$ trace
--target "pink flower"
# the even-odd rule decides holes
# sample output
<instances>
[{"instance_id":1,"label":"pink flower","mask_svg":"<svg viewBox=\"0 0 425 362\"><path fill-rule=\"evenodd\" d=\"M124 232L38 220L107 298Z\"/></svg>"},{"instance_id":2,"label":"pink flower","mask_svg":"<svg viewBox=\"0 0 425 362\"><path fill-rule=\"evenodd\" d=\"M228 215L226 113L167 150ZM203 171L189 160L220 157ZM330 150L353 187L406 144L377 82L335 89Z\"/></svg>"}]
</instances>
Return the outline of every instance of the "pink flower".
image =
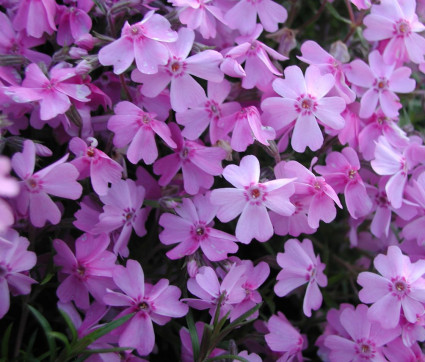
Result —
<instances>
[{"instance_id":1,"label":"pink flower","mask_svg":"<svg viewBox=\"0 0 425 362\"><path fill-rule=\"evenodd\" d=\"M369 9L371 6L371 0L349 0L360 10Z\"/></svg>"},{"instance_id":2,"label":"pink flower","mask_svg":"<svg viewBox=\"0 0 425 362\"><path fill-rule=\"evenodd\" d=\"M47 220L54 224L58 224L61 218L61 213L58 207L47 194L70 199L75 200L81 196L82 190L81 186L77 181L79 174L75 166L69 163L65 163L68 155L34 174L35 158L35 146L32 141L26 140L24 144L23 152L15 154L12 159L12 166L17 175L23 180L21 183L21 191L17 198L17 205L18 211L22 214L26 214L29 208L29 217L33 225L37 227L43 227Z\"/></svg>"},{"instance_id":3,"label":"pink flower","mask_svg":"<svg viewBox=\"0 0 425 362\"><path fill-rule=\"evenodd\" d=\"M97 146L97 140L93 138L88 139L91 143L90 147L81 138L75 137L69 142L69 148L77 157L71 163L76 167L80 174L79 179L89 177L94 190L99 195L105 195L108 190L108 183L115 183L119 181L123 170L121 166L102 151L96 148Z\"/></svg>"},{"instance_id":4,"label":"pink flower","mask_svg":"<svg viewBox=\"0 0 425 362\"><path fill-rule=\"evenodd\" d=\"M315 256L312 243L309 239L304 239L302 243L295 239L290 239L284 244L285 252L277 254L277 262L282 269L277 276L278 283L275 285L274 290L279 297L283 297L299 286L308 283L306 293L303 304L303 311L306 316L311 317L311 310L319 310L323 299L318 286L324 287L327 286L327 278L324 274L325 264L321 263L320 256Z\"/></svg>"},{"instance_id":5,"label":"pink flower","mask_svg":"<svg viewBox=\"0 0 425 362\"><path fill-rule=\"evenodd\" d=\"M61 68L57 67L50 70L50 80L34 62L26 68L25 77L21 87L17 86L10 87L5 91L16 103L25 103L38 101L40 106L40 116L41 120L46 121L66 112L70 108L71 104L70 98L74 99L81 102L88 102L90 98L87 98L91 92L89 88L85 85L72 82L72 78L77 76L74 68Z\"/></svg>"},{"instance_id":6,"label":"pink flower","mask_svg":"<svg viewBox=\"0 0 425 362\"><path fill-rule=\"evenodd\" d=\"M318 229L320 220L328 223L334 220L336 216L336 209L333 203L336 203L338 207L342 208L342 206L335 191L331 186L327 184L324 178L316 176L302 165L296 161L290 161L286 163L281 163L280 177L292 177L297 178L295 182L295 194L298 195L303 196L310 201L308 212L308 224L311 228Z\"/></svg>"},{"instance_id":7,"label":"pink flower","mask_svg":"<svg viewBox=\"0 0 425 362\"><path fill-rule=\"evenodd\" d=\"M354 149L350 147L346 147L340 152L332 152L327 155L326 160L326 166L316 166L315 171L322 175L330 186L338 193L344 192L347 208L351 216L356 219L365 216L372 209L372 203L367 193L366 188L360 175L359 176L360 164L358 156Z\"/></svg>"},{"instance_id":8,"label":"pink flower","mask_svg":"<svg viewBox=\"0 0 425 362\"><path fill-rule=\"evenodd\" d=\"M132 179L125 179L113 184L105 196L100 196L100 200L105 204L103 207L103 213L99 215L99 221L91 231L93 233L110 232L121 228L119 236L115 243L113 250L114 252L124 256L128 256L128 252L127 245L131 235L133 228L139 237L146 235L145 223L147 216L147 212L146 208L142 208L145 195L145 190L143 186L138 186Z\"/></svg>"},{"instance_id":9,"label":"pink flower","mask_svg":"<svg viewBox=\"0 0 425 362\"><path fill-rule=\"evenodd\" d=\"M177 145L175 153L164 157L156 161L154 165L154 173L161 176L158 183L162 186L167 185L182 167L184 188L187 193L195 196L201 188L207 190L213 185L214 177L222 173L221 161L226 157L226 151L218 147L206 147L199 142L184 140L181 135L180 130L176 124L170 124L170 127L173 139Z\"/></svg>"},{"instance_id":10,"label":"pink flower","mask_svg":"<svg viewBox=\"0 0 425 362\"><path fill-rule=\"evenodd\" d=\"M273 234L273 227L268 213L267 208L279 214L286 216L292 215L296 207L289 201L289 197L294 193L293 179L278 179L261 183L259 182L260 172L260 165L258 160L254 155L249 155L242 158L240 166L232 165L227 166L223 172L223 177L236 188L225 188L213 190L211 194L211 202L219 207L217 217L223 222L228 222L241 214L236 227L236 238L243 243L248 244L254 238L261 242L265 242L271 238Z\"/></svg>"},{"instance_id":11,"label":"pink flower","mask_svg":"<svg viewBox=\"0 0 425 362\"><path fill-rule=\"evenodd\" d=\"M425 31L425 26L419 22L418 18L415 12L416 4L416 0L407 0L405 1L382 1L379 5L374 4L371 9L371 13L365 17L364 22L366 28L363 33L366 39L370 41L375 41L389 39L383 54L383 58L386 63L393 63L397 61L403 61L407 58L415 63L419 64L424 61L425 47L425 39L417 33Z\"/></svg>"},{"instance_id":12,"label":"pink flower","mask_svg":"<svg viewBox=\"0 0 425 362\"><path fill-rule=\"evenodd\" d=\"M155 337L152 321L162 326L173 318L183 317L188 311L188 306L179 301L181 293L180 289L170 285L167 279L162 279L154 285L145 282L144 274L141 266L137 261L128 259L126 269L122 266L117 266L113 273L113 279L116 284L124 293L108 290L103 300L107 305L126 308L118 315L118 318L131 313L136 313L133 317L122 326L112 332L120 337L118 343L120 347L130 347L135 348L140 355L147 355L154 349Z\"/></svg>"},{"instance_id":13,"label":"pink flower","mask_svg":"<svg viewBox=\"0 0 425 362\"><path fill-rule=\"evenodd\" d=\"M41 38L45 32L51 36L55 30L56 32L55 19L57 6L55 0L45 0L41 1L37 0L23 0L19 2L18 9L13 21L14 28L19 31L25 30L27 35L36 38Z\"/></svg>"},{"instance_id":14,"label":"pink flower","mask_svg":"<svg viewBox=\"0 0 425 362\"><path fill-rule=\"evenodd\" d=\"M379 254L374 260L374 265L376 269L382 276L369 272L363 272L359 274L357 281L363 288L359 293L360 300L364 303L373 303L368 313L368 319L378 322L385 328L394 328L399 324L401 308L403 311L404 315L409 322L415 322L417 317L424 313L425 293L425 279L421 277L425 272L425 260L420 260L415 263L411 263L410 258L402 253L398 246L389 246L387 255Z\"/></svg>"},{"instance_id":15,"label":"pink flower","mask_svg":"<svg viewBox=\"0 0 425 362\"><path fill-rule=\"evenodd\" d=\"M222 59L222 55L214 50L206 50L189 57L188 56L192 48L195 37L194 31L183 27L179 30L178 39L175 43L168 45L170 56L167 64L160 66L157 74L145 74L137 69L133 71L131 76L133 81L143 83L141 90L142 94L148 97L156 97L170 82L170 97L172 109L177 112L181 112L192 106L196 106L205 99L205 92L199 83L193 79L191 75L210 81L221 82L224 76L219 68L219 64Z\"/></svg>"},{"instance_id":16,"label":"pink flower","mask_svg":"<svg viewBox=\"0 0 425 362\"><path fill-rule=\"evenodd\" d=\"M131 25L126 21L122 30L120 38L102 48L99 52L99 62L103 65L114 65L114 74L120 74L129 68L135 58L137 68L141 73L148 74L153 74L158 72L158 66L166 64L169 58L167 47L162 42L170 43L177 41L177 33L170 28L170 24L167 19L153 11L149 11L141 22Z\"/></svg>"},{"instance_id":17,"label":"pink flower","mask_svg":"<svg viewBox=\"0 0 425 362\"><path fill-rule=\"evenodd\" d=\"M296 328L295 329L287 319L283 313L279 312L268 320L267 326L269 333L265 335L265 339L268 346L273 351L282 353L282 356L277 360L278 362L295 361L302 361L303 359L301 351L307 347L303 337Z\"/></svg>"},{"instance_id":18,"label":"pink flower","mask_svg":"<svg viewBox=\"0 0 425 362\"><path fill-rule=\"evenodd\" d=\"M383 350L383 346L397 337L400 332L399 328L384 329L370 318L371 314L366 305L360 305L354 310L348 308L344 309L340 316L340 322L349 336L331 335L327 336L325 340L325 346L330 349L329 360L341 362L358 361L384 361Z\"/></svg>"},{"instance_id":19,"label":"pink flower","mask_svg":"<svg viewBox=\"0 0 425 362\"><path fill-rule=\"evenodd\" d=\"M130 102L125 101L118 103L115 107L115 115L108 119L108 129L114 132L114 145L119 148L123 147L130 143L127 152L127 159L135 165L142 159L147 164L151 164L158 158L158 150L155 142L154 135L157 134L170 148L175 148L177 144L172 140L170 130L166 123L157 119L156 114L146 112Z\"/></svg>"},{"instance_id":20,"label":"pink flower","mask_svg":"<svg viewBox=\"0 0 425 362\"><path fill-rule=\"evenodd\" d=\"M394 93L408 93L414 90L416 83L414 79L409 78L411 73L411 69L407 67L402 67L396 68L396 63L386 64L380 52L376 50L369 54L369 65L359 59L354 60L346 69L345 73L349 81L355 85L365 88L367 88L366 92L362 95L359 116L363 118L368 118L375 112L378 102L384 114L388 117L393 118L398 116L398 112L401 106L398 96Z\"/></svg>"},{"instance_id":21,"label":"pink flower","mask_svg":"<svg viewBox=\"0 0 425 362\"><path fill-rule=\"evenodd\" d=\"M0 233L0 320L6 314L10 306L10 292L14 295L18 295L29 294L31 289L31 284L38 283L28 276L27 272L35 266L37 258L35 253L27 250L30 243L26 238L19 236L18 232L12 229L8 229L5 233Z\"/></svg>"},{"instance_id":22,"label":"pink flower","mask_svg":"<svg viewBox=\"0 0 425 362\"><path fill-rule=\"evenodd\" d=\"M287 17L287 11L283 6L271 0L253 1L243 0L239 0L236 5L231 8L225 15L225 20L230 28L240 30L243 35L254 31L256 25L257 15L258 14L261 23L266 31L270 32L274 32L278 30L278 23L282 23L286 21Z\"/></svg>"},{"instance_id":23,"label":"pink flower","mask_svg":"<svg viewBox=\"0 0 425 362\"><path fill-rule=\"evenodd\" d=\"M177 215L167 213L160 215L159 223L164 229L159 236L160 241L164 244L168 245L177 243L181 243L166 254L170 259L177 259L187 255L191 255L200 247L207 258L212 261L217 261L226 259L228 253L234 253L239 249L235 243L236 237L211 227L212 222L218 209L212 205L209 200L209 195L204 196L198 195L192 200L184 197L182 204L174 209Z\"/></svg>"},{"instance_id":24,"label":"pink flower","mask_svg":"<svg viewBox=\"0 0 425 362\"><path fill-rule=\"evenodd\" d=\"M78 308L88 309L90 304L89 297L89 292L96 300L101 301L106 292L106 288L113 288L112 273L115 267L116 255L106 250L110 243L110 238L104 233L97 236L89 234L84 234L75 241L75 255L71 250L66 243L58 239L54 240L53 245L57 253L54 258L55 265L61 267L60 274L67 275L62 281L56 292L59 299L62 303L67 303L73 300Z\"/></svg>"},{"instance_id":25,"label":"pink flower","mask_svg":"<svg viewBox=\"0 0 425 362\"><path fill-rule=\"evenodd\" d=\"M64 46L69 46L82 37L88 34L92 26L92 21L89 15L87 14L90 10L94 3L79 1L69 6L58 6L59 13L58 20L57 44Z\"/></svg>"},{"instance_id":26,"label":"pink flower","mask_svg":"<svg viewBox=\"0 0 425 362\"><path fill-rule=\"evenodd\" d=\"M2 199L1 197L14 197L18 195L19 191L19 185L16 179L9 177L9 175L11 168L10 160L4 156L0 156L0 233L6 231L7 227L11 226L14 221L14 217L11 209L7 202Z\"/></svg>"},{"instance_id":27,"label":"pink flower","mask_svg":"<svg viewBox=\"0 0 425 362\"><path fill-rule=\"evenodd\" d=\"M272 97L268 98L263 101L261 106L264 111L270 114L272 119L283 128L295 121L291 144L293 149L298 152L304 152L307 146L313 151L319 150L323 143L323 137L317 121L326 126L336 130L341 130L344 126L345 122L341 115L346 106L345 101L340 97L324 97L333 87L335 83L334 77L330 74L321 75L319 69L314 66L309 66L306 71L305 80L300 68L296 66L290 66L285 69L285 79L276 79L273 83L273 89L284 98Z\"/></svg>"}]
</instances>

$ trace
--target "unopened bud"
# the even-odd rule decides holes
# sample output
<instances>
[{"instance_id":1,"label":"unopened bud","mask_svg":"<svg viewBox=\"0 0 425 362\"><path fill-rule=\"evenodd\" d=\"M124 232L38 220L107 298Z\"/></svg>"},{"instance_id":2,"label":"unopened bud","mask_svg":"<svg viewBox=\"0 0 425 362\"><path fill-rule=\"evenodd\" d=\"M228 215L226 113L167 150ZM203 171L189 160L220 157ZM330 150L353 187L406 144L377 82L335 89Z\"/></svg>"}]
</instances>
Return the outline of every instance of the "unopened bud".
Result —
<instances>
[{"instance_id":1,"label":"unopened bud","mask_svg":"<svg viewBox=\"0 0 425 362\"><path fill-rule=\"evenodd\" d=\"M331 44L330 50L330 54L336 59L342 63L346 63L350 61L350 56L346 44L339 40Z\"/></svg>"},{"instance_id":2,"label":"unopened bud","mask_svg":"<svg viewBox=\"0 0 425 362\"><path fill-rule=\"evenodd\" d=\"M192 256L190 256L186 259L188 259L187 264L187 269L188 275L192 278L196 277L197 273L198 275L198 270L199 268L197 263L194 257Z\"/></svg>"},{"instance_id":3,"label":"unopened bud","mask_svg":"<svg viewBox=\"0 0 425 362\"><path fill-rule=\"evenodd\" d=\"M278 52L285 56L289 56L290 51L295 48L297 44L296 38L296 34L294 30L287 28L282 29L282 30L279 42Z\"/></svg>"}]
</instances>

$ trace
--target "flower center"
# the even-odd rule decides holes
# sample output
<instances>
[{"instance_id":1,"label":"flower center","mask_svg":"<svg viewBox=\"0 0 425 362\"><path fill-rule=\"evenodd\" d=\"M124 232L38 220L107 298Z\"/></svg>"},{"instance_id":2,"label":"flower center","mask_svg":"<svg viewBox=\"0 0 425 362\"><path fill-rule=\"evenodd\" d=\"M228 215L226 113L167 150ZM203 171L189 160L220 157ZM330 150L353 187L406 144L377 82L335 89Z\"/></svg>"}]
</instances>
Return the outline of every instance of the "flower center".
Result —
<instances>
[{"instance_id":1,"label":"flower center","mask_svg":"<svg viewBox=\"0 0 425 362\"><path fill-rule=\"evenodd\" d=\"M375 81L375 85L378 91L382 91L386 89L387 89L388 85L388 80L384 78L379 78L379 79Z\"/></svg>"},{"instance_id":2,"label":"flower center","mask_svg":"<svg viewBox=\"0 0 425 362\"><path fill-rule=\"evenodd\" d=\"M391 289L393 295L398 297L400 299L404 297L410 293L410 286L409 284L404 277L398 277L391 280L393 284L391 285L390 286L390 291Z\"/></svg>"},{"instance_id":3,"label":"flower center","mask_svg":"<svg viewBox=\"0 0 425 362\"><path fill-rule=\"evenodd\" d=\"M40 191L41 189L41 185L39 181L36 177L30 177L30 178L26 180L26 185L28 190L32 193L36 193Z\"/></svg>"},{"instance_id":4,"label":"flower center","mask_svg":"<svg viewBox=\"0 0 425 362\"><path fill-rule=\"evenodd\" d=\"M78 269L76 270L79 275L79 276L83 277L85 274L86 270L84 266L80 265L76 268Z\"/></svg>"},{"instance_id":5,"label":"flower center","mask_svg":"<svg viewBox=\"0 0 425 362\"><path fill-rule=\"evenodd\" d=\"M199 227L196 229L196 233L199 237L200 236L204 235L205 231L203 227Z\"/></svg>"},{"instance_id":6,"label":"flower center","mask_svg":"<svg viewBox=\"0 0 425 362\"><path fill-rule=\"evenodd\" d=\"M411 28L410 23L406 20L402 19L398 21L395 26L395 32L398 36L403 37L410 34L411 32Z\"/></svg>"},{"instance_id":7,"label":"flower center","mask_svg":"<svg viewBox=\"0 0 425 362\"><path fill-rule=\"evenodd\" d=\"M142 311L146 311L150 308L149 307L148 303L147 303L143 301L138 304L138 309Z\"/></svg>"},{"instance_id":8,"label":"flower center","mask_svg":"<svg viewBox=\"0 0 425 362\"><path fill-rule=\"evenodd\" d=\"M94 157L95 155L95 151L93 147L88 147L86 153L88 157Z\"/></svg>"},{"instance_id":9,"label":"flower center","mask_svg":"<svg viewBox=\"0 0 425 362\"><path fill-rule=\"evenodd\" d=\"M221 111L220 107L214 100L210 100L205 103L205 109L208 114L209 118L217 121L221 116Z\"/></svg>"},{"instance_id":10,"label":"flower center","mask_svg":"<svg viewBox=\"0 0 425 362\"><path fill-rule=\"evenodd\" d=\"M351 169L350 171L349 169L348 176L350 179L354 179L356 177L357 171L353 169Z\"/></svg>"},{"instance_id":11,"label":"flower center","mask_svg":"<svg viewBox=\"0 0 425 362\"><path fill-rule=\"evenodd\" d=\"M357 354L363 359L364 358L368 360L372 359L375 355L376 351L375 350L375 345L372 341L368 340L364 340L363 338L357 341L357 345L355 349Z\"/></svg>"},{"instance_id":12,"label":"flower center","mask_svg":"<svg viewBox=\"0 0 425 362\"><path fill-rule=\"evenodd\" d=\"M316 109L317 105L315 98L310 95L309 95L304 94L297 98L298 102L298 103L295 104L296 111L304 115L308 115L312 113Z\"/></svg>"}]
</instances>

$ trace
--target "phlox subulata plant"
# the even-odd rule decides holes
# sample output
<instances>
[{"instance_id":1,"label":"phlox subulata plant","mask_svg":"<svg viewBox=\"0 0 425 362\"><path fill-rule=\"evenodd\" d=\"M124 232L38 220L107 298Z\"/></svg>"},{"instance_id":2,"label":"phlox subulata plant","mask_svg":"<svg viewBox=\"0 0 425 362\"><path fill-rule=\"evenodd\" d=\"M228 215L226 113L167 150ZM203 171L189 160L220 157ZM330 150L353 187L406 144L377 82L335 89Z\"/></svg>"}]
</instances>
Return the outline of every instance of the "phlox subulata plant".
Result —
<instances>
[{"instance_id":1,"label":"phlox subulata plant","mask_svg":"<svg viewBox=\"0 0 425 362\"><path fill-rule=\"evenodd\" d=\"M2 0L0 10L0 360L45 361L289 361L424 361L425 323L425 0L416 0L84 0Z\"/></svg>"}]
</instances>

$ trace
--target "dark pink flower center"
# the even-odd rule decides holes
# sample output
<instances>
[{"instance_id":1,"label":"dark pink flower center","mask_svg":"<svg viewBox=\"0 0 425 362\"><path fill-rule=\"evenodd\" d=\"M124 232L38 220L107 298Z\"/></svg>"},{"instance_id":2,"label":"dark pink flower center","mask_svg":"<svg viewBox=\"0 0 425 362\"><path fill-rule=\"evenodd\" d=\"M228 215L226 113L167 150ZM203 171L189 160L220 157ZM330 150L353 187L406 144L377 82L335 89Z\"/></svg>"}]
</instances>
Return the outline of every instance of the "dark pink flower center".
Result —
<instances>
[{"instance_id":1,"label":"dark pink flower center","mask_svg":"<svg viewBox=\"0 0 425 362\"><path fill-rule=\"evenodd\" d=\"M303 94L297 98L297 103L295 103L295 108L297 112L302 114L303 115L309 115L316 110L317 107L317 103L314 97L308 94Z\"/></svg>"},{"instance_id":2,"label":"dark pink flower center","mask_svg":"<svg viewBox=\"0 0 425 362\"><path fill-rule=\"evenodd\" d=\"M357 355L359 355L360 358L369 360L375 357L376 351L375 343L367 339L362 338L358 340L357 339L357 344L355 347L355 351Z\"/></svg>"},{"instance_id":3,"label":"dark pink flower center","mask_svg":"<svg viewBox=\"0 0 425 362\"><path fill-rule=\"evenodd\" d=\"M389 285L389 288L393 296L395 296L399 299L403 298L409 294L411 289L410 285L405 278L406 277L397 277L391 279L392 284Z\"/></svg>"},{"instance_id":4,"label":"dark pink flower center","mask_svg":"<svg viewBox=\"0 0 425 362\"><path fill-rule=\"evenodd\" d=\"M30 191L32 193L37 193L41 191L42 187L42 182L35 176L31 177L26 180L26 186L29 192Z\"/></svg>"},{"instance_id":5,"label":"dark pink flower center","mask_svg":"<svg viewBox=\"0 0 425 362\"><path fill-rule=\"evenodd\" d=\"M260 184L256 184L258 185L253 185L245 187L245 196L246 200L253 204L259 205L263 203L266 199L267 193L264 188L265 187Z\"/></svg>"},{"instance_id":6,"label":"dark pink flower center","mask_svg":"<svg viewBox=\"0 0 425 362\"><path fill-rule=\"evenodd\" d=\"M385 193L384 192L380 192L376 195L375 200L378 206L383 207L389 207L390 204Z\"/></svg>"},{"instance_id":7,"label":"dark pink flower center","mask_svg":"<svg viewBox=\"0 0 425 362\"><path fill-rule=\"evenodd\" d=\"M165 66L168 73L170 75L174 77L178 77L184 75L186 71L186 63L179 58L178 58L174 56L168 62L166 66Z\"/></svg>"},{"instance_id":8,"label":"dark pink flower center","mask_svg":"<svg viewBox=\"0 0 425 362\"><path fill-rule=\"evenodd\" d=\"M307 269L306 280L309 281L314 281L316 278L316 273L317 275L316 269L314 265L309 265Z\"/></svg>"},{"instance_id":9,"label":"dark pink flower center","mask_svg":"<svg viewBox=\"0 0 425 362\"><path fill-rule=\"evenodd\" d=\"M218 103L213 100L210 100L205 103L205 109L208 114L208 117L217 121L221 116L221 109Z\"/></svg>"},{"instance_id":10,"label":"dark pink flower center","mask_svg":"<svg viewBox=\"0 0 425 362\"><path fill-rule=\"evenodd\" d=\"M88 147L86 153L88 157L94 157L95 155L95 149L92 147Z\"/></svg>"},{"instance_id":11,"label":"dark pink flower center","mask_svg":"<svg viewBox=\"0 0 425 362\"><path fill-rule=\"evenodd\" d=\"M209 233L209 229L205 224L205 222L204 222L200 221L202 222L197 223L192 227L191 232L192 236L195 240L200 241L205 239L208 238Z\"/></svg>"},{"instance_id":12,"label":"dark pink flower center","mask_svg":"<svg viewBox=\"0 0 425 362\"><path fill-rule=\"evenodd\" d=\"M124 211L123 215L124 223L131 223L132 219L133 221L135 210L132 208L127 208L122 211Z\"/></svg>"},{"instance_id":13,"label":"dark pink flower center","mask_svg":"<svg viewBox=\"0 0 425 362\"><path fill-rule=\"evenodd\" d=\"M388 80L385 78L381 77L381 78L376 79L374 83L375 89L379 92L380 92L388 88Z\"/></svg>"},{"instance_id":14,"label":"dark pink flower center","mask_svg":"<svg viewBox=\"0 0 425 362\"><path fill-rule=\"evenodd\" d=\"M404 37L410 34L411 32L411 27L409 21L408 21L404 19L400 19L395 25L395 29L394 31L396 35L400 37Z\"/></svg>"},{"instance_id":15,"label":"dark pink flower center","mask_svg":"<svg viewBox=\"0 0 425 362\"><path fill-rule=\"evenodd\" d=\"M350 179L354 179L355 178L357 174L357 170L353 169L350 169L348 172L348 176Z\"/></svg>"}]
</instances>

